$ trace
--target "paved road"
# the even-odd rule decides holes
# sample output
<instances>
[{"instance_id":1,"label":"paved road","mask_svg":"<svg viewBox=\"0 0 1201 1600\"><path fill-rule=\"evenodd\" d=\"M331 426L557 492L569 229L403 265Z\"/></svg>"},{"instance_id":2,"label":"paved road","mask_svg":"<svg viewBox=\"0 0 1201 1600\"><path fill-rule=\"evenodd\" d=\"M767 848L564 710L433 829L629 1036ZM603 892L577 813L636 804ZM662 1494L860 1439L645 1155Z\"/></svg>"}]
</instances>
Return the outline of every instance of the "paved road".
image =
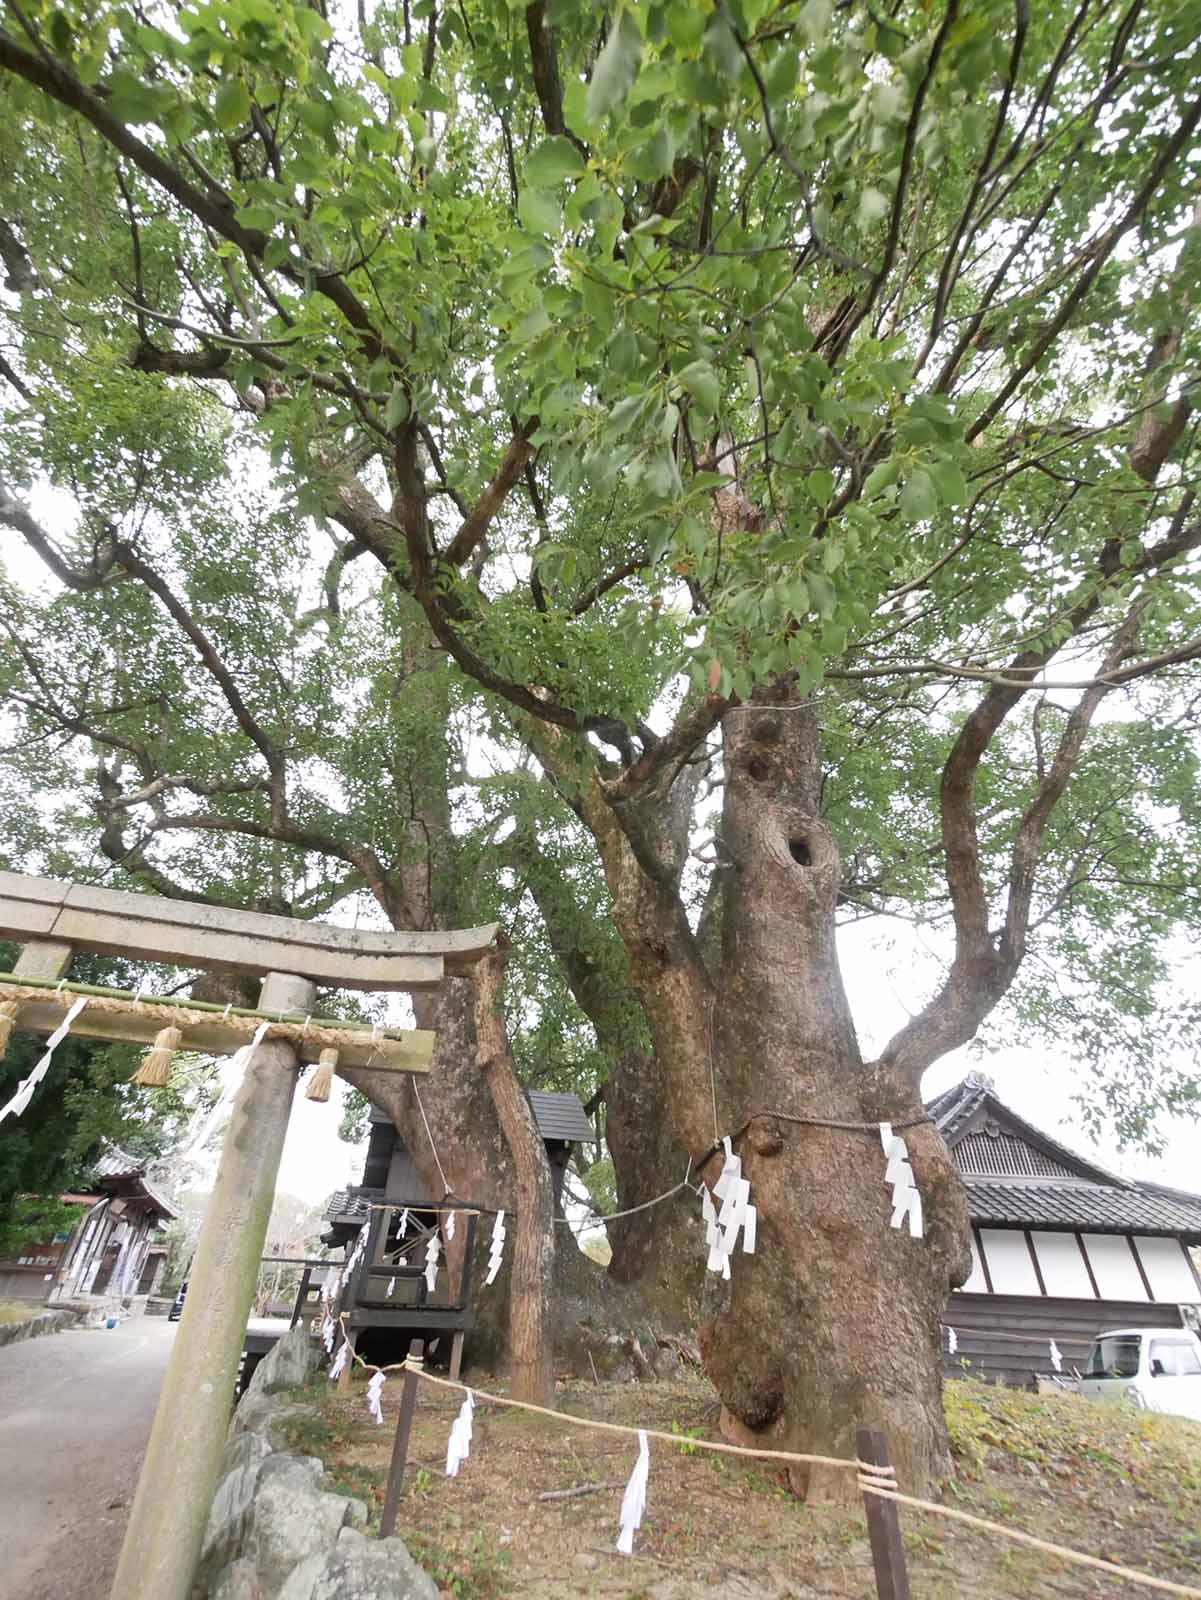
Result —
<instances>
[{"instance_id":1,"label":"paved road","mask_svg":"<svg viewBox=\"0 0 1201 1600\"><path fill-rule=\"evenodd\" d=\"M0 1600L107 1600L130 1502L176 1326L163 1318L138 1316L114 1330L75 1330L0 1348Z\"/></svg>"}]
</instances>

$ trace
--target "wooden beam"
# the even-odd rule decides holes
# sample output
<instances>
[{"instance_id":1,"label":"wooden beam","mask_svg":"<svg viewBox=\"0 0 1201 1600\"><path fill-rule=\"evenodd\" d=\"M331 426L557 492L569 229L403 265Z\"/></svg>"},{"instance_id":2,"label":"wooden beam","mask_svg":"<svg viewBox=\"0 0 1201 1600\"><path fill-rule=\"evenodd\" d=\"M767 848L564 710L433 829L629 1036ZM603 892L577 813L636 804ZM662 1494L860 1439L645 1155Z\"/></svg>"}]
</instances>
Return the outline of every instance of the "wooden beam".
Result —
<instances>
[{"instance_id":1,"label":"wooden beam","mask_svg":"<svg viewBox=\"0 0 1201 1600\"><path fill-rule=\"evenodd\" d=\"M414 932L365 931L12 873L0 871L0 936L24 940L53 939L100 953L263 976L272 971L294 972L320 984L374 991L426 989L438 985L446 975L466 976L495 938L496 924L465 930Z\"/></svg>"},{"instance_id":2,"label":"wooden beam","mask_svg":"<svg viewBox=\"0 0 1201 1600\"><path fill-rule=\"evenodd\" d=\"M428 1072L436 1035L432 1030L405 1030L400 1038L382 1036L374 1045L367 1030L359 1040L348 1028L345 1045L340 1043L338 1068L351 1067L383 1071ZM71 1033L86 1038L151 1045L165 1021L152 1015L101 1011L86 1006L72 1024ZM251 1042L252 1035L243 1028L233 1028L222 1023L218 1014L212 1022L183 1027L180 1049L207 1055L229 1055ZM15 1026L47 1034L61 1023L68 1007L59 1000L22 1004ZM326 1041L292 1041L302 1062L315 1064Z\"/></svg>"}]
</instances>

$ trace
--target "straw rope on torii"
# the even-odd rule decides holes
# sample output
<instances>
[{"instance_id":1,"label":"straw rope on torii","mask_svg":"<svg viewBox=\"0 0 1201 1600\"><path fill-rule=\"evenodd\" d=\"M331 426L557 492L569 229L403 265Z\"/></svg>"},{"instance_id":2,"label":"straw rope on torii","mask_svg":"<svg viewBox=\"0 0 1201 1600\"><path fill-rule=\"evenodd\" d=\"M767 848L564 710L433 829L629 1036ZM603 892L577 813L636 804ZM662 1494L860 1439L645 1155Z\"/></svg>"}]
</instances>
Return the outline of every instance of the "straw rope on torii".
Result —
<instances>
[{"instance_id":1,"label":"straw rope on torii","mask_svg":"<svg viewBox=\"0 0 1201 1600\"><path fill-rule=\"evenodd\" d=\"M203 1054L228 1054L253 1042L279 1038L293 1043L302 1062L318 1064L307 1091L308 1099L328 1100L333 1072L340 1065L384 1070L421 1070L432 1053L433 1035L426 1030L390 1028L368 1022L267 1012L259 1009L195 1001L179 1002L175 997L138 994L91 985L39 979L17 974L0 973L0 1054L14 1026L30 1026L23 1009L31 1004L44 1009L64 1005L64 996L87 998L86 1010L73 1020L72 1031L83 1036L109 1036L142 1042L142 1034L152 1046L134 1081L146 1087L166 1084L172 1052L183 1049ZM118 1018L129 1026L107 1027L97 1018Z\"/></svg>"}]
</instances>

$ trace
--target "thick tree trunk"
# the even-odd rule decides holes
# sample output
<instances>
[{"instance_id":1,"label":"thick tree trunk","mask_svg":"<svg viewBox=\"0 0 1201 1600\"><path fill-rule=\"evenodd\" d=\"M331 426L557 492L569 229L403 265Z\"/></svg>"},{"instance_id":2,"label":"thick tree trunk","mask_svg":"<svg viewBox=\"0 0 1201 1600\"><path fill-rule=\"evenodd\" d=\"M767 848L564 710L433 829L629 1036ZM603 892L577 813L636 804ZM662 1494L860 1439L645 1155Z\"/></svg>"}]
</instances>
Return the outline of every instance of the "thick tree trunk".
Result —
<instances>
[{"instance_id":1,"label":"thick tree trunk","mask_svg":"<svg viewBox=\"0 0 1201 1600\"><path fill-rule=\"evenodd\" d=\"M636 1287L661 1332L692 1333L698 1320L704 1281L704 1263L690 1219L696 1218L695 1200L685 1195L616 1220L606 1227L612 1251L608 1276L617 1283ZM615 1169L618 1211L646 1204L679 1183L685 1176L689 1158L668 1116L662 1067L653 1054L629 1050L611 1058L606 1097L606 1136Z\"/></svg>"},{"instance_id":2,"label":"thick tree trunk","mask_svg":"<svg viewBox=\"0 0 1201 1600\"><path fill-rule=\"evenodd\" d=\"M904 1131L925 1213L924 1238L890 1228L891 1201L879 1134L789 1122L786 1116L852 1122L903 1121L921 1115L918 1083L883 1080L862 1062L837 962L834 913L839 875L838 846L818 817L820 778L816 718L811 708L748 707L727 717L723 848L734 864L727 883L714 1032L714 1061L720 1124L724 1132L757 1115L739 1146L760 1222L756 1254L735 1258L728 1306L702 1329L702 1353L722 1397L729 1431L800 1451L854 1457L856 1429L867 1424L886 1432L902 1483L917 1491L947 1475L949 1458L941 1401L939 1321L951 1283L965 1274L967 1219L962 1189L939 1137L927 1123ZM851 1476L797 1474L797 1488L850 1494ZM711 1182L720 1164L715 1158L705 1172Z\"/></svg>"},{"instance_id":3,"label":"thick tree trunk","mask_svg":"<svg viewBox=\"0 0 1201 1600\"><path fill-rule=\"evenodd\" d=\"M671 1120L696 1155L716 1136L748 1127L736 1145L759 1217L756 1254L735 1253L726 1305L701 1328L701 1354L723 1401L723 1425L729 1436L808 1453L854 1458L860 1425L884 1429L904 1486L918 1492L945 1476L950 1462L941 1407L939 1319L949 1290L967 1271L967 1213L962 1187L939 1136L925 1123L904 1132L925 1210L924 1239L890 1228L891 1204L877 1122L921 1117L919 1083L862 1061L838 967L834 914L840 867L836 842L819 819L820 772L817 721L810 708L753 706L726 717L724 812L720 845L726 862L720 957L706 964L683 918L676 879L655 867L654 814L622 816L620 832L594 792L586 812L602 850L618 923L666 1075ZM799 1492L843 1497L855 1493L852 1473L794 1472ZM866 1132L819 1126L821 1120L873 1124ZM711 1184L721 1168L716 1156L704 1168Z\"/></svg>"},{"instance_id":4,"label":"thick tree trunk","mask_svg":"<svg viewBox=\"0 0 1201 1600\"><path fill-rule=\"evenodd\" d=\"M475 1025L479 1066L487 1084L516 1169L516 1214L512 1224L515 1237L510 1284L510 1384L513 1397L545 1405L553 1400L554 1376L550 1336L552 1287L555 1252L554 1197L547 1154L529 1103L521 1087L509 1049L501 1003L505 959L502 951L493 951L477 964L475 979Z\"/></svg>"}]
</instances>

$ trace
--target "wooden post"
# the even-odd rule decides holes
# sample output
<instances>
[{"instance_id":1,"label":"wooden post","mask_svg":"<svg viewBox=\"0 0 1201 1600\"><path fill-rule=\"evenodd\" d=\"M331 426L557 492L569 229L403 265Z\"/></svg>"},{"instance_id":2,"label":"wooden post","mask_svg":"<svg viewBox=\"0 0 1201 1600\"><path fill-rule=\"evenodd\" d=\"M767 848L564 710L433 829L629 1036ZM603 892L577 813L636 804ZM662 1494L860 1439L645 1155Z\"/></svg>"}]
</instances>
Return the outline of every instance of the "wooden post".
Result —
<instances>
[{"instance_id":1,"label":"wooden post","mask_svg":"<svg viewBox=\"0 0 1201 1600\"><path fill-rule=\"evenodd\" d=\"M864 1490L865 1511L879 1600L910 1600L908 1574L896 1503ZM887 1440L881 1431L861 1427L856 1438L860 1460L878 1467L888 1467L890 1463Z\"/></svg>"},{"instance_id":2,"label":"wooden post","mask_svg":"<svg viewBox=\"0 0 1201 1600\"><path fill-rule=\"evenodd\" d=\"M461 1328L453 1333L449 1369L449 1376L452 1382L458 1382L461 1374L461 1366L465 1335Z\"/></svg>"},{"instance_id":3,"label":"wooden post","mask_svg":"<svg viewBox=\"0 0 1201 1600\"><path fill-rule=\"evenodd\" d=\"M311 1276L311 1266L306 1265L303 1270L295 1299L289 1327L291 1331L301 1320L306 1309Z\"/></svg>"},{"instance_id":4,"label":"wooden post","mask_svg":"<svg viewBox=\"0 0 1201 1600\"><path fill-rule=\"evenodd\" d=\"M415 1372L409 1370L404 1373L404 1383L387 1483L381 1516L380 1538L389 1538L395 1531L400 1495L407 1458L407 1454L416 1402L419 1379ZM409 1345L408 1359L420 1361L423 1354L423 1341L415 1338Z\"/></svg>"},{"instance_id":5,"label":"wooden post","mask_svg":"<svg viewBox=\"0 0 1201 1600\"><path fill-rule=\"evenodd\" d=\"M224 1450L226 1431L297 1078L297 1055L289 1041L265 1041L248 1061L238 1090L190 1276L186 1301L166 1372L112 1591L113 1600L188 1600ZM261 1003L264 1009L305 1013L312 1009L316 988L306 979L272 972L263 983Z\"/></svg>"}]
</instances>

